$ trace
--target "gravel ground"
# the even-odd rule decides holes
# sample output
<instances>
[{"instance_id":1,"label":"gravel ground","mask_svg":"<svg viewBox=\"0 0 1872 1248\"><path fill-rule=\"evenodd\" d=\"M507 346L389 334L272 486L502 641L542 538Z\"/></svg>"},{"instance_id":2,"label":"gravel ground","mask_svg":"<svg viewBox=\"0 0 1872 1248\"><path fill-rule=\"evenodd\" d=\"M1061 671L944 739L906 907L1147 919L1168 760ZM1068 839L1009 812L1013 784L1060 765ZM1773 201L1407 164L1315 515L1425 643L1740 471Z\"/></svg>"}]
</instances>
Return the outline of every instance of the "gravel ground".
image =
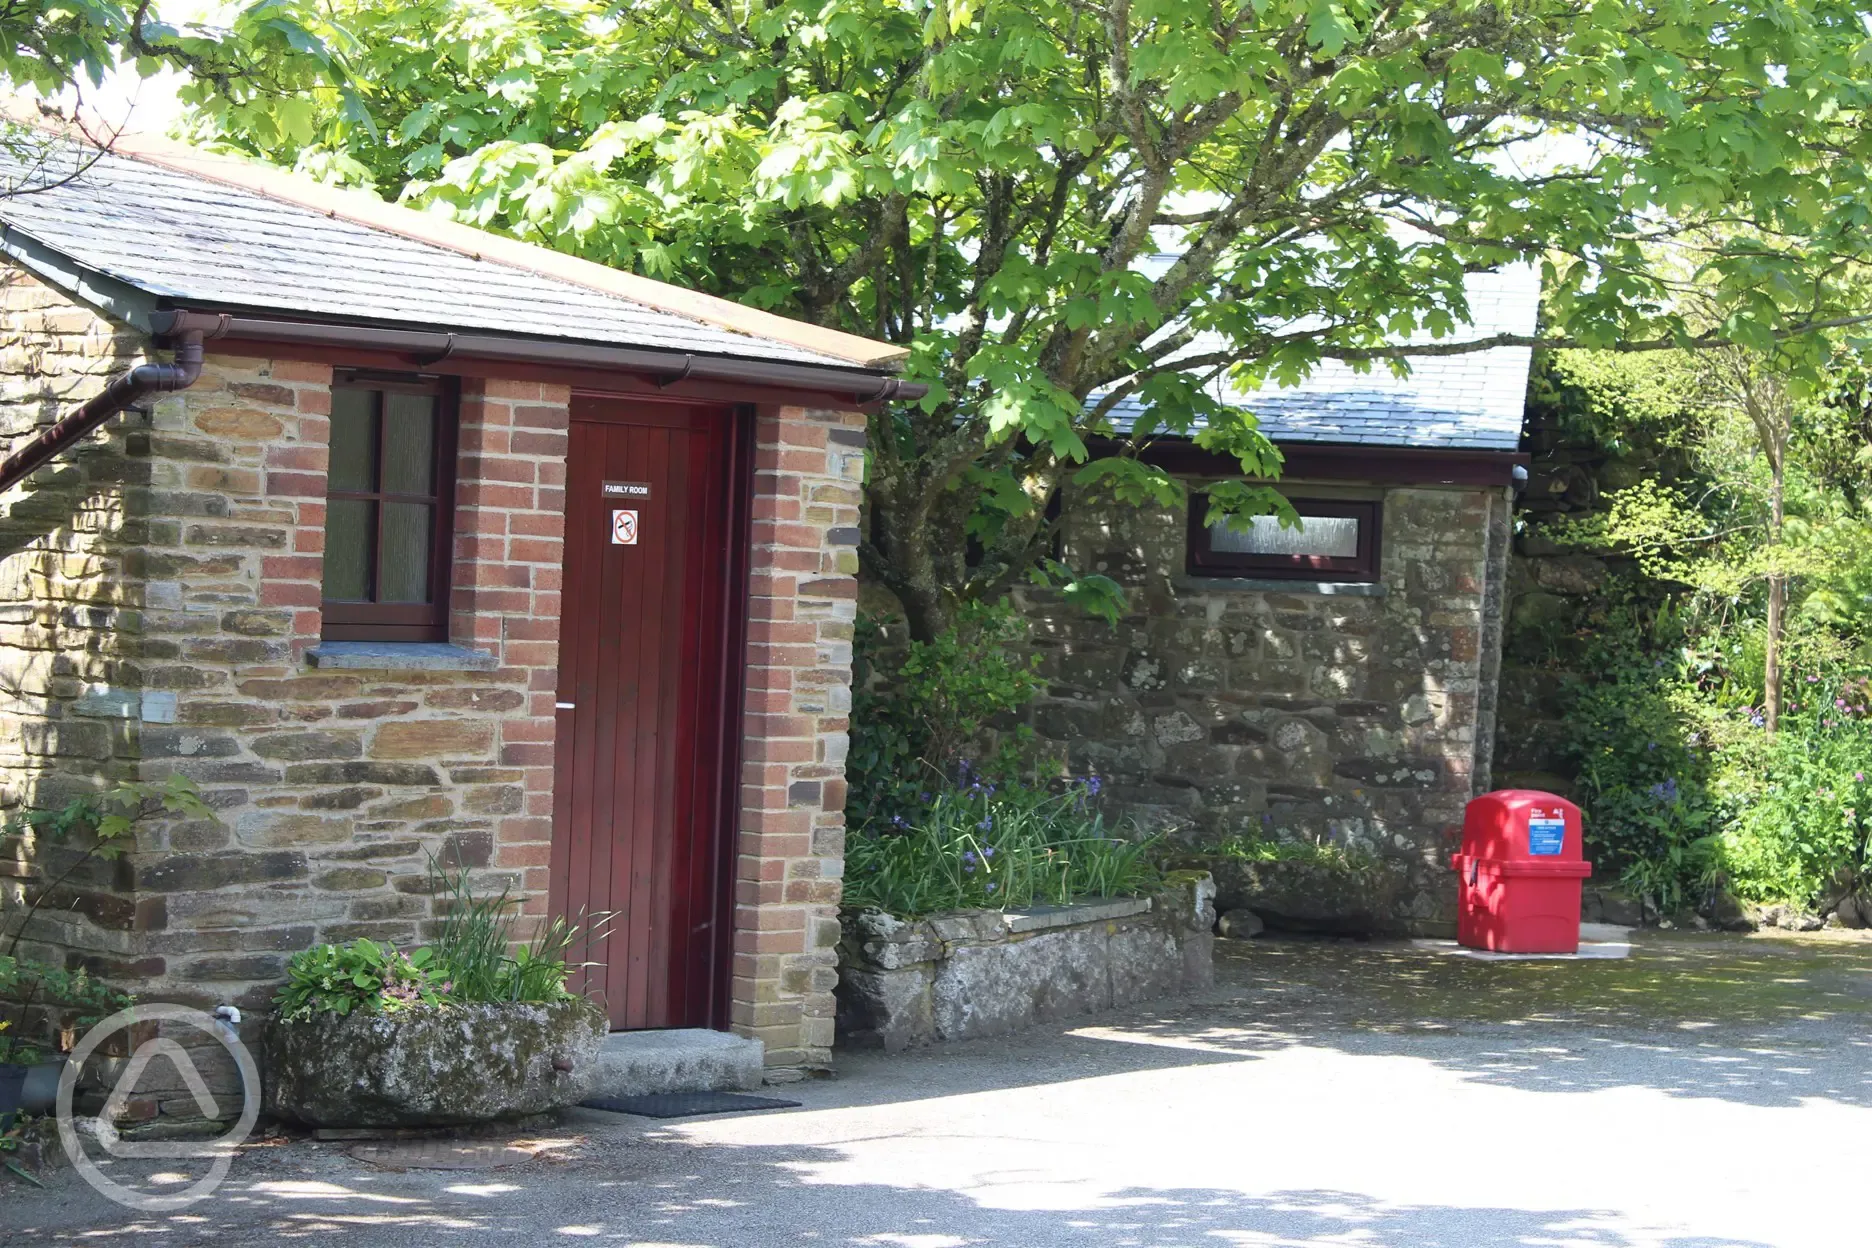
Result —
<instances>
[{"instance_id":1,"label":"gravel ground","mask_svg":"<svg viewBox=\"0 0 1872 1248\"><path fill-rule=\"evenodd\" d=\"M1833 1248L1866 1240L1864 1184L1872 1168L1872 942L1673 934L1644 935L1628 960L1587 963L1487 963L1402 944L1293 941L1221 942L1214 993L993 1040L896 1056L843 1054L837 1077L785 1087L803 1109L665 1123L577 1110L555 1129L528 1134L497 1170L389 1170L349 1156L345 1146L279 1138L247 1147L215 1196L178 1214L133 1214L104 1201L67 1169L44 1191L0 1186L0 1243L249 1244L292 1239L366 1245L592 1240L657 1248L844 1245L932 1248L1127 1245L1202 1248ZM112 1175L152 1191L177 1186L179 1163L111 1163Z\"/></svg>"}]
</instances>

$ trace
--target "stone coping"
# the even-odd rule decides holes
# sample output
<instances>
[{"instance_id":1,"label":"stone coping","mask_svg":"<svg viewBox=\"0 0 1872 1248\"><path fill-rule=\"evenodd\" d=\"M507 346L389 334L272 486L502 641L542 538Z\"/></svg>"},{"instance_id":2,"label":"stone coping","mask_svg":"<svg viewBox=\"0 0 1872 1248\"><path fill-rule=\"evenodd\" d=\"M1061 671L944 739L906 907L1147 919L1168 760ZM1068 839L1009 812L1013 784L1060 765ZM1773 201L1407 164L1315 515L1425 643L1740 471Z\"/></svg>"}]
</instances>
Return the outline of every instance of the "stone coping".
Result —
<instances>
[{"instance_id":1,"label":"stone coping","mask_svg":"<svg viewBox=\"0 0 1872 1248\"><path fill-rule=\"evenodd\" d=\"M1097 899L1060 905L1036 906L1023 910L1002 912L1002 918L1010 933L1023 933L1071 926L1079 924L1122 918L1151 911L1152 903L1150 897L1123 897Z\"/></svg>"},{"instance_id":2,"label":"stone coping","mask_svg":"<svg viewBox=\"0 0 1872 1248\"><path fill-rule=\"evenodd\" d=\"M1200 577L1182 576L1174 579L1175 588L1184 592L1263 592L1308 595L1379 598L1388 596L1389 586L1383 582L1346 582L1314 581L1299 579L1228 577Z\"/></svg>"},{"instance_id":3,"label":"stone coping","mask_svg":"<svg viewBox=\"0 0 1872 1248\"><path fill-rule=\"evenodd\" d=\"M305 652L312 666L325 669L485 671L498 670L499 658L491 652L472 649L448 643L349 641L322 642Z\"/></svg>"}]
</instances>

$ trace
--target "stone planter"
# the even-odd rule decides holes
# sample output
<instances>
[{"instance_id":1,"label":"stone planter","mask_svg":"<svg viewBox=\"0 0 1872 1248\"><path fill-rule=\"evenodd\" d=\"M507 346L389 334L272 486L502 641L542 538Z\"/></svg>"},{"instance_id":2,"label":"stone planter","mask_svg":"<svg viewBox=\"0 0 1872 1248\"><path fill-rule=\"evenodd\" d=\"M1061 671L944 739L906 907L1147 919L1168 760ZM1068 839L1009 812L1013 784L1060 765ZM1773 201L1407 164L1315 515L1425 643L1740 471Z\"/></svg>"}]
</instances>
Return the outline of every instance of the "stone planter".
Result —
<instances>
[{"instance_id":1,"label":"stone planter","mask_svg":"<svg viewBox=\"0 0 1872 1248\"><path fill-rule=\"evenodd\" d=\"M896 1051L922 1044L1004 1034L1041 1022L1089 1013L1207 987L1213 982L1213 882L1205 872L1179 872L1155 896L1094 901L1022 911L964 911L907 921L874 911L844 915L837 996L840 1043Z\"/></svg>"},{"instance_id":2,"label":"stone planter","mask_svg":"<svg viewBox=\"0 0 1872 1248\"><path fill-rule=\"evenodd\" d=\"M598 1071L598 1052L609 1026L601 1007L578 998L545 1004L478 1004L412 1009L393 1014L321 1015L302 1021L271 1020L266 1041L266 1101L269 1112L313 1127L372 1127L456 1125L531 1115L573 1104L589 1095Z\"/></svg>"}]
</instances>

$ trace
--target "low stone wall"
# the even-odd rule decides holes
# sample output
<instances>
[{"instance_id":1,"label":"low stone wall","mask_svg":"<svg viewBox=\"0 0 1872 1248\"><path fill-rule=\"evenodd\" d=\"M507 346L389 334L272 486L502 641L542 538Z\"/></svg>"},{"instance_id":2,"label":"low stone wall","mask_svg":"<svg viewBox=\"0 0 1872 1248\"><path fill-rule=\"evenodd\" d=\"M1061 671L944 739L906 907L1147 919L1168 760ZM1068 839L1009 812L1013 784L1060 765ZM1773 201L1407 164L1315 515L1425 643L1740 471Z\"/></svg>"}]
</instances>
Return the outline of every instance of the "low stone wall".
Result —
<instances>
[{"instance_id":1,"label":"low stone wall","mask_svg":"<svg viewBox=\"0 0 1872 1248\"><path fill-rule=\"evenodd\" d=\"M1214 883L1206 873L1188 872L1173 876L1164 890L1151 897L1113 899L1018 911L968 910L908 922L874 911L844 916L838 994L839 1043L853 1047L879 1047L892 1052L924 1044L1006 1034L1040 1022L1091 1013L1209 986L1213 981Z\"/></svg>"}]
</instances>

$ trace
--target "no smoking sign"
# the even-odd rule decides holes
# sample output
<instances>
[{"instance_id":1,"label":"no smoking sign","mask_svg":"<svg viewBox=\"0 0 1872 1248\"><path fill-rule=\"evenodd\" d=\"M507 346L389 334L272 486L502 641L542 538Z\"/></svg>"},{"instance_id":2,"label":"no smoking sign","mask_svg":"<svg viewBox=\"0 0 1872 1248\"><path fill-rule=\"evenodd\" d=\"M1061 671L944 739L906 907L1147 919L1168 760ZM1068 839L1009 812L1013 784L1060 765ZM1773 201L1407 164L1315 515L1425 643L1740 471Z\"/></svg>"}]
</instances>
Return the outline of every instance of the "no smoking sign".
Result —
<instances>
[{"instance_id":1,"label":"no smoking sign","mask_svg":"<svg viewBox=\"0 0 1872 1248\"><path fill-rule=\"evenodd\" d=\"M612 513L611 530L611 545L638 545L639 515L637 510L614 509Z\"/></svg>"}]
</instances>

